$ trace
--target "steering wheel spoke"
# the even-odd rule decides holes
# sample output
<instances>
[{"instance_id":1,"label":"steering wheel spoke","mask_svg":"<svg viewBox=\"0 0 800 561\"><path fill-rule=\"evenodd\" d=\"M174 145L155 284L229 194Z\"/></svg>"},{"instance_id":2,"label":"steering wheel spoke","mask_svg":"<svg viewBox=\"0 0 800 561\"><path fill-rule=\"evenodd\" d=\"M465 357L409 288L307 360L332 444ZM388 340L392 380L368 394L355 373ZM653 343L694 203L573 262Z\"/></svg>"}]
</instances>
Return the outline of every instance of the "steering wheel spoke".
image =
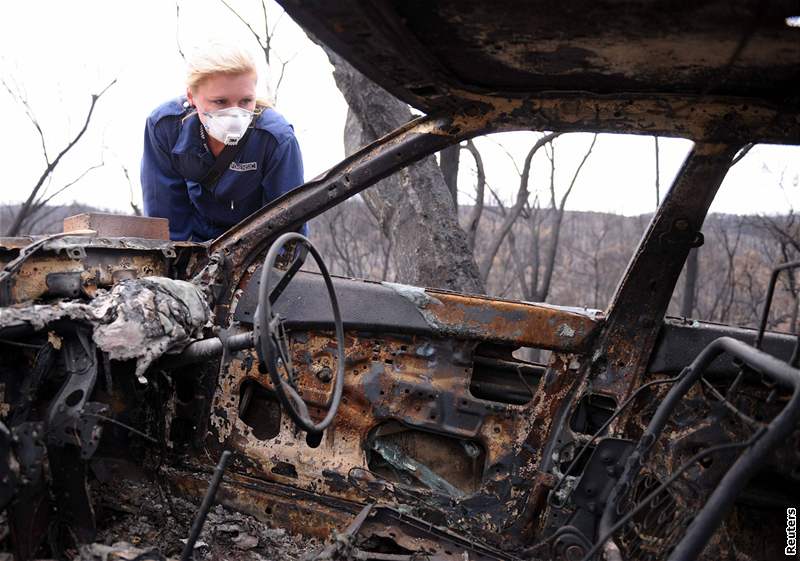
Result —
<instances>
[{"instance_id":1,"label":"steering wheel spoke","mask_svg":"<svg viewBox=\"0 0 800 561\"><path fill-rule=\"evenodd\" d=\"M270 302L273 305L305 262L308 254L308 248L304 243L296 244L294 249L295 255L290 265L272 289L269 296Z\"/></svg>"}]
</instances>

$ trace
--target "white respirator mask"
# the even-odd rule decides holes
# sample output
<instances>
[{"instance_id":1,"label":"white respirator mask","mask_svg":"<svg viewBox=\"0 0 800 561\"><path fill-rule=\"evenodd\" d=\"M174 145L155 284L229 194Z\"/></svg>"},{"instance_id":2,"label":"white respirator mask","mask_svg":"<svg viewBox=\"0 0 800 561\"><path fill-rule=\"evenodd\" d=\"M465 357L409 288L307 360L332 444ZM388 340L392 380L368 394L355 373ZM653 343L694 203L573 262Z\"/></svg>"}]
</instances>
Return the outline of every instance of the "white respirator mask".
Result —
<instances>
[{"instance_id":1,"label":"white respirator mask","mask_svg":"<svg viewBox=\"0 0 800 561\"><path fill-rule=\"evenodd\" d=\"M227 108L203 113L205 120L204 124L210 136L222 142L226 145L236 145L244 135L253 118L253 112L237 107Z\"/></svg>"}]
</instances>

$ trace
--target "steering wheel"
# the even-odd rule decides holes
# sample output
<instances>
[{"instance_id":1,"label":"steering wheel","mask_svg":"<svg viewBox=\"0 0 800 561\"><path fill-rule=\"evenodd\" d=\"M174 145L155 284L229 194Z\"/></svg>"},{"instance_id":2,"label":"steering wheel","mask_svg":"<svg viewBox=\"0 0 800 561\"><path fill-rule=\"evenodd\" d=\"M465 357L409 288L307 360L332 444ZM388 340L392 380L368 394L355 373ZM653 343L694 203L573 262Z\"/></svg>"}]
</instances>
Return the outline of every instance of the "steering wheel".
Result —
<instances>
[{"instance_id":1,"label":"steering wheel","mask_svg":"<svg viewBox=\"0 0 800 561\"><path fill-rule=\"evenodd\" d=\"M312 436L319 436L330 425L336 414L341 401L344 381L345 348L344 331L338 303L331 278L319 253L305 236L294 232L281 235L267 252L261 271L259 297L254 322L256 348L261 368L267 370L279 400L297 426ZM273 311L273 306L303 264L309 252L313 257L324 280L332 309L337 345L337 363L333 389L326 405L328 411L323 420L317 423L311 418L307 405L297 391L295 375L291 359L290 346L282 317ZM283 255L281 251L290 242L295 242L294 254L288 268L274 284L272 280L279 270L275 269L276 260ZM281 373L283 369L285 377Z\"/></svg>"}]
</instances>

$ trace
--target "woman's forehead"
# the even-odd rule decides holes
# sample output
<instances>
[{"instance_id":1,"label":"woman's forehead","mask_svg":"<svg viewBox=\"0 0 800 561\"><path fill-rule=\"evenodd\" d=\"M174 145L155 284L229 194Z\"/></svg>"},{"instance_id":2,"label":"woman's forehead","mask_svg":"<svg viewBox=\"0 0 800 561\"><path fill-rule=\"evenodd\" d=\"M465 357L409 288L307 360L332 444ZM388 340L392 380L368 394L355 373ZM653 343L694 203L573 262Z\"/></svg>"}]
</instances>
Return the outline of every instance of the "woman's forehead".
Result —
<instances>
[{"instance_id":1,"label":"woman's forehead","mask_svg":"<svg viewBox=\"0 0 800 561\"><path fill-rule=\"evenodd\" d=\"M238 74L215 74L210 76L201 82L198 87L199 92L208 97L214 97L223 96L228 97L254 95L256 87L256 73L240 73Z\"/></svg>"}]
</instances>

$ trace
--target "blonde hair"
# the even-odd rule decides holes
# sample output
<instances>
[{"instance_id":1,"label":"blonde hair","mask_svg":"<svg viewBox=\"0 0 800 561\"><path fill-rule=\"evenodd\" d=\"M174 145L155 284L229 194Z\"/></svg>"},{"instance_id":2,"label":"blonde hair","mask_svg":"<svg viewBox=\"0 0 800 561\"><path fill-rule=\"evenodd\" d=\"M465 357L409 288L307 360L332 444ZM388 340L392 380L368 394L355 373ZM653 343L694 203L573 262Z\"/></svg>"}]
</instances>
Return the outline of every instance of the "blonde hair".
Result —
<instances>
[{"instance_id":1,"label":"blonde hair","mask_svg":"<svg viewBox=\"0 0 800 561\"><path fill-rule=\"evenodd\" d=\"M257 66L251 52L240 45L232 43L212 40L205 43L201 46L194 49L186 59L187 66L186 81L187 86L193 93L207 79L213 75L222 74L234 75L239 74L252 73L258 78ZM271 103L259 96L256 100L256 106L260 109L271 107Z\"/></svg>"},{"instance_id":2,"label":"blonde hair","mask_svg":"<svg viewBox=\"0 0 800 561\"><path fill-rule=\"evenodd\" d=\"M251 53L238 45L219 42L209 42L193 51L187 59L187 67L186 84L193 91L207 79L213 75L220 74L237 74L252 73L257 75L256 65Z\"/></svg>"}]
</instances>

